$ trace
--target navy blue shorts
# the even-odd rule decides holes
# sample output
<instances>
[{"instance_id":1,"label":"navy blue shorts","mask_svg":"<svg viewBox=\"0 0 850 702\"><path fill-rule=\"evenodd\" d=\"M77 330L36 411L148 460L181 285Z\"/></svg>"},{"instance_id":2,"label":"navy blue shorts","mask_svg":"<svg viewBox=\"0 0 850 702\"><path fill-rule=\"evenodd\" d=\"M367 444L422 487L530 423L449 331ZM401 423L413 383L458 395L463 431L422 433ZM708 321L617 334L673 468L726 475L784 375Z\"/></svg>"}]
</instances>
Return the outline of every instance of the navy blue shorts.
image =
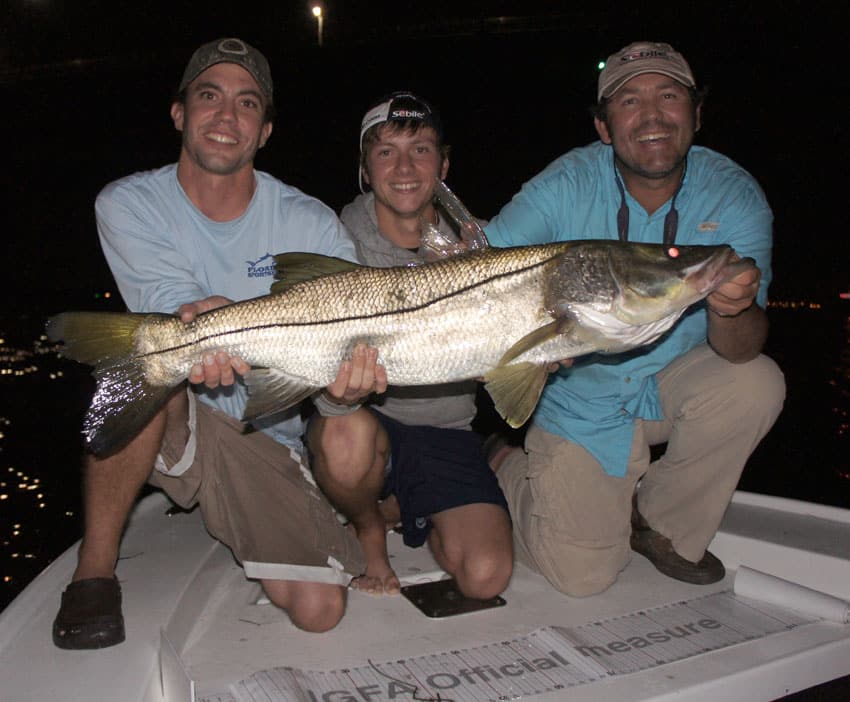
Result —
<instances>
[{"instance_id":1,"label":"navy blue shorts","mask_svg":"<svg viewBox=\"0 0 850 702\"><path fill-rule=\"evenodd\" d=\"M431 527L430 515L452 508L475 503L497 504L508 511L508 507L495 475L482 452L482 438L473 431L406 425L390 418L375 410L371 410L388 434L391 446L390 460L381 498L395 495L400 505L404 544L413 548L424 544Z\"/></svg>"}]
</instances>

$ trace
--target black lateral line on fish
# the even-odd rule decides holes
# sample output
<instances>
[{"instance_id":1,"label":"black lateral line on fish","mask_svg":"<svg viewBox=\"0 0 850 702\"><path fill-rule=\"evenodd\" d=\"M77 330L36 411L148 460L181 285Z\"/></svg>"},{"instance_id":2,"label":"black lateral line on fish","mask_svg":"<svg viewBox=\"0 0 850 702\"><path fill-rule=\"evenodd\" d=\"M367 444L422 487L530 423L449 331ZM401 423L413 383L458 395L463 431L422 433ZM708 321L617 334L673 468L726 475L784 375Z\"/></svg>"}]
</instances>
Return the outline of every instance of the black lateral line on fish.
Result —
<instances>
[{"instance_id":1,"label":"black lateral line on fish","mask_svg":"<svg viewBox=\"0 0 850 702\"><path fill-rule=\"evenodd\" d=\"M428 301L419 305L383 312L377 312L372 314L304 322L280 322L250 326L229 330L207 335L182 344L137 355L136 358L145 358L173 352L190 347L218 338L247 332L277 328L317 326L322 326L352 321L373 319L381 317L387 317L414 312L428 307L434 304L506 277L529 271L547 265L560 254L560 252L545 259L521 268L514 269L493 275L487 278ZM214 310L204 314L211 314Z\"/></svg>"}]
</instances>

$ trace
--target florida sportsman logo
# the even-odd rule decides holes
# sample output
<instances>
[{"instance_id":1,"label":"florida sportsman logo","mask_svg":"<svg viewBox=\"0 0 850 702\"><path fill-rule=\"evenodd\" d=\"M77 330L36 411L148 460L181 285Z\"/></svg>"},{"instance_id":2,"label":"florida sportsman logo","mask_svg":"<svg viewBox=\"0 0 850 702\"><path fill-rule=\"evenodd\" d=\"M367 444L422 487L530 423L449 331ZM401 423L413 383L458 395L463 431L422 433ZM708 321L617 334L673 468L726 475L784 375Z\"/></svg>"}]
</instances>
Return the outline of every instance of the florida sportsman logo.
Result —
<instances>
[{"instance_id":1,"label":"florida sportsman logo","mask_svg":"<svg viewBox=\"0 0 850 702\"><path fill-rule=\"evenodd\" d=\"M273 277L275 273L275 268L274 255L267 253L256 261L246 261L248 268L247 272L248 278L252 278Z\"/></svg>"}]
</instances>

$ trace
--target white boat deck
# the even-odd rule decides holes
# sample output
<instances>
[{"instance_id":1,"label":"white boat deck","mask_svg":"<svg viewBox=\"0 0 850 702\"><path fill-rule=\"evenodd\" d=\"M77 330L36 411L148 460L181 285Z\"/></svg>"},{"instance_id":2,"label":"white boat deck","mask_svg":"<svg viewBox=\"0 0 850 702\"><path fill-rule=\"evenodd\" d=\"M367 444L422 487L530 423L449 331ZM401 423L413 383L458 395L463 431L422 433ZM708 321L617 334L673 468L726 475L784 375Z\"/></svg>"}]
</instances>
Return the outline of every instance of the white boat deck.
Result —
<instances>
[{"instance_id":1,"label":"white boat deck","mask_svg":"<svg viewBox=\"0 0 850 702\"><path fill-rule=\"evenodd\" d=\"M522 641L552 627L578 628L732 589L735 568L742 564L850 601L850 511L738 493L711 548L727 565L727 579L711 587L690 586L662 576L638 554L613 587L597 596L577 600L557 593L541 577L518 565L502 607L440 620L427 618L402 597L376 597L350 591L347 615L336 629L326 634L305 634L291 625L285 614L270 605L258 604L259 585L246 579L228 551L206 535L197 512L166 517L167 501L157 494L140 503L123 543L118 572L123 587L127 642L116 647L92 652L61 651L52 645L50 631L61 591L76 564L74 548L55 561L0 616L0 700L143 700L147 702L187 702L194 699L225 700L230 686L259 672L285 666L301 671L360 671L376 663L433 660L438 672L442 654L479 655L489 644ZM603 676L565 688L532 695L516 687L502 698L535 700L770 700L850 673L850 625L808 618L811 622L634 672ZM440 576L426 549L407 550L396 535L390 535L394 565L406 583ZM355 702L383 699L377 686L363 683L353 697L312 691L299 699ZM448 669L419 697L446 700L464 698ZM464 678L485 699L499 699L483 680L496 674L494 667ZM509 663L502 676L526 672ZM396 699L414 699L398 687Z\"/></svg>"}]
</instances>

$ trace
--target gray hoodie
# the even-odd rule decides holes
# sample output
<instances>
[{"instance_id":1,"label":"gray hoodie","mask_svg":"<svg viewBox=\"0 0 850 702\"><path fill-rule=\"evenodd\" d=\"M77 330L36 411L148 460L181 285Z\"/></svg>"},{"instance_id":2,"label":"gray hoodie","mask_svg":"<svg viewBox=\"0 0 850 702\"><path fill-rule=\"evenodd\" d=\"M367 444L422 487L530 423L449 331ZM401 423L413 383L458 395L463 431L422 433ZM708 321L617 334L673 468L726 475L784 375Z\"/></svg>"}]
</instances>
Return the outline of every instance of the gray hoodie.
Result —
<instances>
[{"instance_id":1,"label":"gray hoodie","mask_svg":"<svg viewBox=\"0 0 850 702\"><path fill-rule=\"evenodd\" d=\"M396 420L409 425L425 425L446 428L469 429L476 412L475 399L477 381L471 380L457 383L429 386L389 387L386 393L377 397L372 405L375 409ZM397 246L382 235L378 229L374 200L374 193L359 195L341 211L340 218L352 235L360 262L373 267L386 267L423 262L422 257L417 253ZM440 231L457 234L441 216L438 227Z\"/></svg>"}]
</instances>

